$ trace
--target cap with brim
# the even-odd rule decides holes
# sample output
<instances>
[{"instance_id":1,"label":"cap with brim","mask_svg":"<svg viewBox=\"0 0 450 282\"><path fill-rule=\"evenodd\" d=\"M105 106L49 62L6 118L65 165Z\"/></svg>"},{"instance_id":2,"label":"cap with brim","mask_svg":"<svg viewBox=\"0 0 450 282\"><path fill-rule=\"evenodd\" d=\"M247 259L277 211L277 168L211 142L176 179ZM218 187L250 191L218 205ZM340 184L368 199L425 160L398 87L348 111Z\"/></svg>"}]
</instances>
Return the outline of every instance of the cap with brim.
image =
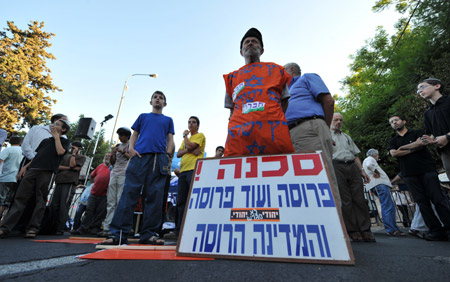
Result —
<instances>
[{"instance_id":1,"label":"cap with brim","mask_svg":"<svg viewBox=\"0 0 450 282\"><path fill-rule=\"evenodd\" d=\"M120 127L116 132L116 133L123 132L127 132L131 134L131 130L129 128L125 127Z\"/></svg>"},{"instance_id":2,"label":"cap with brim","mask_svg":"<svg viewBox=\"0 0 450 282\"><path fill-rule=\"evenodd\" d=\"M62 119L57 120L62 122L70 128L70 122L66 120Z\"/></svg>"},{"instance_id":3,"label":"cap with brim","mask_svg":"<svg viewBox=\"0 0 450 282\"><path fill-rule=\"evenodd\" d=\"M240 49L242 49L242 47L244 40L248 37L253 37L257 38L260 42L262 49L263 47L263 42L261 32L255 28L250 28L246 33L242 39L240 43Z\"/></svg>"}]
</instances>

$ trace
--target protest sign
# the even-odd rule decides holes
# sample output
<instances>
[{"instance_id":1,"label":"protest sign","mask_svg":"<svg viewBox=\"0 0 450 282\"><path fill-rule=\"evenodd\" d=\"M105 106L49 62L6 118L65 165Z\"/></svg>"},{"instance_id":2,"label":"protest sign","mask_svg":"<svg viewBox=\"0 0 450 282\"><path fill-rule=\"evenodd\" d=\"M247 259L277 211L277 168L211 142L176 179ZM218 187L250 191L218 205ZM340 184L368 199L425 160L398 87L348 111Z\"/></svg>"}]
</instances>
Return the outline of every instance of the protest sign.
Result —
<instances>
[{"instance_id":1,"label":"protest sign","mask_svg":"<svg viewBox=\"0 0 450 282\"><path fill-rule=\"evenodd\" d=\"M246 259L345 264L354 264L354 259L340 211L336 204L325 164L320 153L298 154L199 159L192 180L177 251L177 255Z\"/></svg>"}]
</instances>

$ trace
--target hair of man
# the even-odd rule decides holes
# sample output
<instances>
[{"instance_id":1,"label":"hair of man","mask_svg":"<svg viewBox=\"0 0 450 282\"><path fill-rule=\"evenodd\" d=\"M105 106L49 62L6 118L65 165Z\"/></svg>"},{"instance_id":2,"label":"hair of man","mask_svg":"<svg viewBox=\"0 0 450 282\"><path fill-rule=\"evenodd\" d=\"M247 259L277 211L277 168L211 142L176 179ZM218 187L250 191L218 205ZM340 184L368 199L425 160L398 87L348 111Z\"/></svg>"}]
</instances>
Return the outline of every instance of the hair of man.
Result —
<instances>
[{"instance_id":1,"label":"hair of man","mask_svg":"<svg viewBox=\"0 0 450 282\"><path fill-rule=\"evenodd\" d=\"M164 102L167 103L167 100L165 94L161 91L158 90L156 91L152 94L151 99L153 99L153 96L156 94L162 95L164 99Z\"/></svg>"},{"instance_id":2,"label":"hair of man","mask_svg":"<svg viewBox=\"0 0 450 282\"><path fill-rule=\"evenodd\" d=\"M197 123L197 124L199 128L200 123L199 118L195 116L192 116L188 119L195 119Z\"/></svg>"},{"instance_id":3,"label":"hair of man","mask_svg":"<svg viewBox=\"0 0 450 282\"><path fill-rule=\"evenodd\" d=\"M79 148L82 149L82 147L83 147L81 142L77 141L75 141L71 143L71 145Z\"/></svg>"},{"instance_id":4,"label":"hair of man","mask_svg":"<svg viewBox=\"0 0 450 282\"><path fill-rule=\"evenodd\" d=\"M397 114L393 114L389 116L389 120L394 117L398 117L400 120L405 121L405 120L402 116L402 115Z\"/></svg>"},{"instance_id":5,"label":"hair of man","mask_svg":"<svg viewBox=\"0 0 450 282\"><path fill-rule=\"evenodd\" d=\"M378 150L374 149L369 149L366 154L366 156L374 157L379 154Z\"/></svg>"},{"instance_id":6,"label":"hair of man","mask_svg":"<svg viewBox=\"0 0 450 282\"><path fill-rule=\"evenodd\" d=\"M283 67L286 69L293 69L294 72L290 75L295 76L300 76L301 74L301 70L300 66L297 63L291 62L287 64Z\"/></svg>"},{"instance_id":7,"label":"hair of man","mask_svg":"<svg viewBox=\"0 0 450 282\"><path fill-rule=\"evenodd\" d=\"M443 95L444 85L441 80L440 80L436 78L428 78L423 80L418 84L423 83L428 83L428 84L433 86L437 85L441 85L440 86L438 90Z\"/></svg>"},{"instance_id":8,"label":"hair of man","mask_svg":"<svg viewBox=\"0 0 450 282\"><path fill-rule=\"evenodd\" d=\"M11 138L10 136L9 143L12 145L20 145L22 141L22 138L18 136L12 136Z\"/></svg>"}]
</instances>

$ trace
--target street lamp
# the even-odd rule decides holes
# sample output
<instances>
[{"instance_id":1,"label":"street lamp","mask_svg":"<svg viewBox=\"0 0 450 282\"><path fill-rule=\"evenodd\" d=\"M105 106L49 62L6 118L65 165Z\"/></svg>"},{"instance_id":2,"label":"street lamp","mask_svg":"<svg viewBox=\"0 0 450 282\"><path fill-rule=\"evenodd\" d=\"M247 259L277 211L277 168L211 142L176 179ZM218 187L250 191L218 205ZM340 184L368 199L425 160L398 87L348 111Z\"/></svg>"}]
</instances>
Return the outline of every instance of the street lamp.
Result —
<instances>
[{"instance_id":1,"label":"street lamp","mask_svg":"<svg viewBox=\"0 0 450 282\"><path fill-rule=\"evenodd\" d=\"M128 76L125 82L121 98L118 109L114 125L110 142L110 146L111 145L113 144L114 136L116 130L117 122L118 121L120 112L124 97L125 93L127 90L127 80L134 76L147 76L155 78L159 75L155 74L133 74L129 76Z\"/></svg>"}]
</instances>

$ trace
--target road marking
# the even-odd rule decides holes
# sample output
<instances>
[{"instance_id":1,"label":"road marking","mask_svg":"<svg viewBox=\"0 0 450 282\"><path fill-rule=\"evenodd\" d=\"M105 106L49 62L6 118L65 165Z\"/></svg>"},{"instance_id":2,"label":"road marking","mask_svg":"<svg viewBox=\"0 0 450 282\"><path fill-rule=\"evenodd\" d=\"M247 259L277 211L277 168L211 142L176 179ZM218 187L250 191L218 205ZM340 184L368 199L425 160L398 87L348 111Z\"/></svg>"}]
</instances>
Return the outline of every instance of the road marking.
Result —
<instances>
[{"instance_id":1,"label":"road marking","mask_svg":"<svg viewBox=\"0 0 450 282\"><path fill-rule=\"evenodd\" d=\"M70 255L72 256L61 257L49 259L39 260L29 262L9 264L10 265L2 265L0 268L0 276L7 275L11 275L17 273L27 272L37 270L42 270L48 268L54 267L81 262L83 262L74 255Z\"/></svg>"}]
</instances>

